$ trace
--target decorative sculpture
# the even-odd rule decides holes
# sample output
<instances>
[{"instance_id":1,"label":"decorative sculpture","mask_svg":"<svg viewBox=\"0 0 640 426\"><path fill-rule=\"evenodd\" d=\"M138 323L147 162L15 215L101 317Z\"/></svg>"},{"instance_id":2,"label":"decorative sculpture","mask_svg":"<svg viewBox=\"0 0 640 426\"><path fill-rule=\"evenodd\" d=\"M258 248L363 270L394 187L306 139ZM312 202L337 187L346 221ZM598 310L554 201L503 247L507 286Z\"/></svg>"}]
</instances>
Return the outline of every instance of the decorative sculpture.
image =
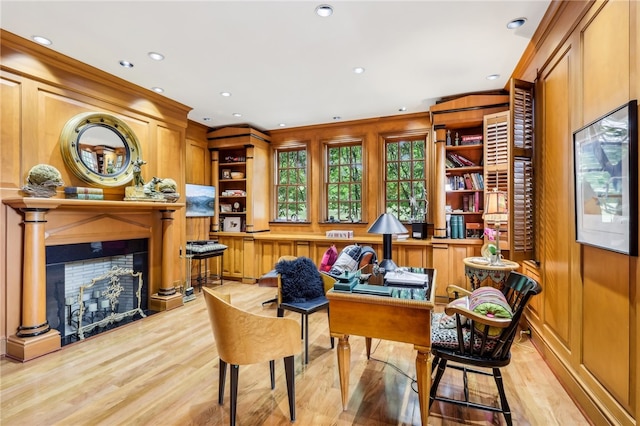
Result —
<instances>
[{"instance_id":1,"label":"decorative sculpture","mask_svg":"<svg viewBox=\"0 0 640 426\"><path fill-rule=\"evenodd\" d=\"M60 172L55 167L45 164L38 164L29 171L26 185L22 187L22 191L32 197L49 198L55 195L57 187L64 185Z\"/></svg>"}]
</instances>

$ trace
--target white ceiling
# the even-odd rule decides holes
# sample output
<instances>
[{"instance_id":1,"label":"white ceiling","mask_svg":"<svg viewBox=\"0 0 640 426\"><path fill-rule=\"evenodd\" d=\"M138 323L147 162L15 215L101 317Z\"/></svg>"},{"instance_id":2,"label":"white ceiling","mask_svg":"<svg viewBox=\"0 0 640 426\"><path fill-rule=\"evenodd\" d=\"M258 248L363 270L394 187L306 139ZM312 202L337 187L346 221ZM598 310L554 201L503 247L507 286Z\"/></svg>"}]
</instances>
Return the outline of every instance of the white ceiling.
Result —
<instances>
[{"instance_id":1,"label":"white ceiling","mask_svg":"<svg viewBox=\"0 0 640 426\"><path fill-rule=\"evenodd\" d=\"M164 88L164 96L193 108L188 119L213 127L248 124L263 130L277 129L282 122L290 127L333 122L336 115L343 121L426 111L440 97L470 92L503 89L549 5L550 0L462 1L383 1L301 0L279 1L92 1L14 1L0 0L0 27L25 38L40 35L53 40L52 49L148 89L157 86ZM314 14L315 7L324 2L334 6L332 17L322 18ZM526 16L528 23L516 30L506 29L507 21ZM151 51L160 52L167 58L159 63L146 55ZM127 70L118 64L124 58L135 66ZM367 71L358 75L353 72L354 67L364 67ZM500 78L492 81L485 79L489 74L500 74ZM232 92L232 97L221 97L223 91Z\"/></svg>"}]
</instances>

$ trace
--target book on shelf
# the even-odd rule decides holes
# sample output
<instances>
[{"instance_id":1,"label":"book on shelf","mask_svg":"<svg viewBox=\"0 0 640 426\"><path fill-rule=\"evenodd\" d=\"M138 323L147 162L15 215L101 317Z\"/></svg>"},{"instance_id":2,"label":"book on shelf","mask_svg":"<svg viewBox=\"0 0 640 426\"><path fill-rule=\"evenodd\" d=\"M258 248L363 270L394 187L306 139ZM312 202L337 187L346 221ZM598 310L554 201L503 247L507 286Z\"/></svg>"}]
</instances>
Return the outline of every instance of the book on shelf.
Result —
<instances>
[{"instance_id":1,"label":"book on shelf","mask_svg":"<svg viewBox=\"0 0 640 426\"><path fill-rule=\"evenodd\" d=\"M70 194L98 194L102 195L103 193L103 189L101 188L82 187L78 187L72 186L74 187L65 187L64 189L65 195Z\"/></svg>"},{"instance_id":2,"label":"book on shelf","mask_svg":"<svg viewBox=\"0 0 640 426\"><path fill-rule=\"evenodd\" d=\"M476 135L463 135L461 138L461 145L477 145L482 144L483 140L483 135L479 134L474 134Z\"/></svg>"},{"instance_id":3,"label":"book on shelf","mask_svg":"<svg viewBox=\"0 0 640 426\"><path fill-rule=\"evenodd\" d=\"M476 166L476 163L475 163L462 155L455 153L447 153L446 158L450 160L450 162L454 164L455 166L453 167L467 167Z\"/></svg>"},{"instance_id":4,"label":"book on shelf","mask_svg":"<svg viewBox=\"0 0 640 426\"><path fill-rule=\"evenodd\" d=\"M72 199L93 200L104 200L104 195L102 194L96 194L92 193L86 194L85 193L71 194L68 193L64 195L66 199Z\"/></svg>"}]
</instances>

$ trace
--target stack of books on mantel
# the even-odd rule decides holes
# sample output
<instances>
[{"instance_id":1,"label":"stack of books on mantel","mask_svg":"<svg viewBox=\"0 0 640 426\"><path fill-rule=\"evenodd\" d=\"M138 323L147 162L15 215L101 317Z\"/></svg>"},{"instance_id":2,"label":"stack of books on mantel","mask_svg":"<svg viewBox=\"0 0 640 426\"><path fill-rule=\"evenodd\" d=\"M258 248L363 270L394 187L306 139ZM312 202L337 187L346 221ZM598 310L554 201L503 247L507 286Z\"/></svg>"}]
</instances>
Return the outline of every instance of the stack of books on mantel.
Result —
<instances>
[{"instance_id":1,"label":"stack of books on mantel","mask_svg":"<svg viewBox=\"0 0 640 426\"><path fill-rule=\"evenodd\" d=\"M104 198L103 189L99 188L79 187L65 187L65 198L70 199L98 200L103 200Z\"/></svg>"}]
</instances>

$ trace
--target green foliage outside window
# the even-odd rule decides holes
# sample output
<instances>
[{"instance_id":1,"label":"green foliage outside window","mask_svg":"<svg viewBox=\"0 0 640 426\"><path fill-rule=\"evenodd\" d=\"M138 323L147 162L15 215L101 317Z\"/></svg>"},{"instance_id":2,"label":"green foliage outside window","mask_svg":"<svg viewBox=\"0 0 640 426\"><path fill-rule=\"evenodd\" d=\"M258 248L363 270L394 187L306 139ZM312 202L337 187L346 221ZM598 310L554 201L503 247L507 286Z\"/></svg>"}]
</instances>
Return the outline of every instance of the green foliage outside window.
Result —
<instances>
[{"instance_id":1,"label":"green foliage outside window","mask_svg":"<svg viewBox=\"0 0 640 426\"><path fill-rule=\"evenodd\" d=\"M385 145L385 202L386 212L394 214L400 221L409 222L426 220L426 166L425 147L426 143L424 139L416 140L386 140Z\"/></svg>"},{"instance_id":2,"label":"green foliage outside window","mask_svg":"<svg viewBox=\"0 0 640 426\"><path fill-rule=\"evenodd\" d=\"M327 149L327 213L327 221L341 221L360 222L362 218L362 182L363 176L362 145L351 145L331 146Z\"/></svg>"},{"instance_id":3,"label":"green foliage outside window","mask_svg":"<svg viewBox=\"0 0 640 426\"><path fill-rule=\"evenodd\" d=\"M277 200L276 204L277 208L277 220L292 221L308 221L307 186L307 154L306 149L296 149L294 150L282 150L277 152L277 179L276 188Z\"/></svg>"}]
</instances>

